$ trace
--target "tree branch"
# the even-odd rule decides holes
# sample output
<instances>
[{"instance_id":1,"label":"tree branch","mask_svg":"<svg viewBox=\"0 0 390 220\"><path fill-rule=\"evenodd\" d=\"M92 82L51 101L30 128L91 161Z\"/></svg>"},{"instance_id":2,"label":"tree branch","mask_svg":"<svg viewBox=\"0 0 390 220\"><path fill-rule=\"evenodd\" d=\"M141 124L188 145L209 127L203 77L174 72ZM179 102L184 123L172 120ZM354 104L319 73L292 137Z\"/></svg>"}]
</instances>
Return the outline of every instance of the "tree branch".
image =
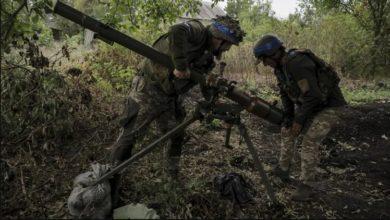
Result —
<instances>
[{"instance_id":1,"label":"tree branch","mask_svg":"<svg viewBox=\"0 0 390 220\"><path fill-rule=\"evenodd\" d=\"M23 2L15 12L11 15L10 20L11 18L10 24L7 30L3 39L2 38L2 42L3 44L8 41L7 40L12 29L17 16L23 8L27 6L27 0L24 0Z\"/></svg>"}]
</instances>

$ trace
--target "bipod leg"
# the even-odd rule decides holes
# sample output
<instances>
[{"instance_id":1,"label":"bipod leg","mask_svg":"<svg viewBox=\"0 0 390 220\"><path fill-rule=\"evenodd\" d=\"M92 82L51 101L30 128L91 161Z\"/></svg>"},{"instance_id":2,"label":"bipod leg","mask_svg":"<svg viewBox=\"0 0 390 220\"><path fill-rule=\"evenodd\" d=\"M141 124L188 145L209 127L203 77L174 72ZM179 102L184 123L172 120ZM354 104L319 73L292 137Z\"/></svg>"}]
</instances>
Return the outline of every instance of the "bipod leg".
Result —
<instances>
[{"instance_id":1,"label":"bipod leg","mask_svg":"<svg viewBox=\"0 0 390 220\"><path fill-rule=\"evenodd\" d=\"M277 201L272 187L264 170L264 169L263 165L259 159L256 149L255 149L251 140L249 136L246 128L244 124L241 123L238 125L241 136L245 139L244 140L253 158L255 167L259 171L261 179L266 189L267 193L273 204L277 204L278 202Z\"/></svg>"},{"instance_id":2,"label":"bipod leg","mask_svg":"<svg viewBox=\"0 0 390 220\"><path fill-rule=\"evenodd\" d=\"M161 143L167 140L173 136L179 131L184 129L191 124L200 118L200 117L199 113L195 112L192 116L171 130L166 133L162 136L138 152L128 159L124 161L113 169L104 175L90 186L94 186L101 183L109 178L115 174L120 172L126 168L127 166L133 162L138 160L144 156L149 153Z\"/></svg>"},{"instance_id":3,"label":"bipod leg","mask_svg":"<svg viewBox=\"0 0 390 220\"><path fill-rule=\"evenodd\" d=\"M226 125L228 126L226 129L226 133L224 147L229 148L227 149L232 149L232 147L229 142L230 142L230 138L232 129L232 125L230 124Z\"/></svg>"}]
</instances>

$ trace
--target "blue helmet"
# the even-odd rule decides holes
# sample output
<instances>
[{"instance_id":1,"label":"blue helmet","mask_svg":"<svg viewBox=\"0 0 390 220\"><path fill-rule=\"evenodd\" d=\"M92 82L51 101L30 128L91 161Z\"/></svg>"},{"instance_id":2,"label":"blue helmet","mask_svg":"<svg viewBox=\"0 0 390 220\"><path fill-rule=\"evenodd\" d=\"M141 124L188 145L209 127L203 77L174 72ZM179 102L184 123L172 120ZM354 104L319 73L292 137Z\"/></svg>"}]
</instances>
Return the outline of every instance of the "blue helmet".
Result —
<instances>
[{"instance_id":1,"label":"blue helmet","mask_svg":"<svg viewBox=\"0 0 390 220\"><path fill-rule=\"evenodd\" d=\"M254 47L253 51L254 55L256 58L260 58L266 56L270 56L274 54L283 44L283 42L279 40L276 36L270 35L265 35L258 41Z\"/></svg>"},{"instance_id":2,"label":"blue helmet","mask_svg":"<svg viewBox=\"0 0 390 220\"><path fill-rule=\"evenodd\" d=\"M223 39L233 44L237 45L241 42L242 42L243 38L246 34L241 28L238 20L236 20L227 15L225 16L218 16L217 14L217 18L212 19L212 23L210 24L209 29L212 35L215 37Z\"/></svg>"}]
</instances>

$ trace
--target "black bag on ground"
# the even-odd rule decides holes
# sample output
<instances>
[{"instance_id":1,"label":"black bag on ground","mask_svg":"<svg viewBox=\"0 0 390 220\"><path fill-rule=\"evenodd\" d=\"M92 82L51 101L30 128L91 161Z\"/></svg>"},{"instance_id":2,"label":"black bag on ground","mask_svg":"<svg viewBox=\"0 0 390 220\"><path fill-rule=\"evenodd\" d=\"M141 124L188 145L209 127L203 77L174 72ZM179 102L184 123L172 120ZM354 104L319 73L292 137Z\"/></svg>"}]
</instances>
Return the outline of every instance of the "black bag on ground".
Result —
<instances>
[{"instance_id":1,"label":"black bag on ground","mask_svg":"<svg viewBox=\"0 0 390 220\"><path fill-rule=\"evenodd\" d=\"M230 173L226 174L223 174L218 176L214 178L214 184L216 188L220 193L220 195L224 198L230 199L233 203L240 204L244 204L249 202L252 201L252 196L250 192L254 190L253 189L244 179L240 174L234 173Z\"/></svg>"}]
</instances>

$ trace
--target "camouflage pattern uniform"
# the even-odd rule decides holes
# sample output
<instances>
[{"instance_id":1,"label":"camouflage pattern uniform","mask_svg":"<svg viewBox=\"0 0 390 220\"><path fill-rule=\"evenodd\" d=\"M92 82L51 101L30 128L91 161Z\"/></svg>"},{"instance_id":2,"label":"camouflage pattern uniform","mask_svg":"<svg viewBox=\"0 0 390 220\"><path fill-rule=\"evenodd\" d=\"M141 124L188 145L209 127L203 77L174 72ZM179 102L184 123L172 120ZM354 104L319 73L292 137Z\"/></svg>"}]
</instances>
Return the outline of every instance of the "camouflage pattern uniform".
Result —
<instances>
[{"instance_id":1,"label":"camouflage pattern uniform","mask_svg":"<svg viewBox=\"0 0 390 220\"><path fill-rule=\"evenodd\" d=\"M345 100L338 85L338 81L320 76L315 62L307 55L295 50L290 50L287 54L287 59L284 65L275 69L275 74L277 78L284 110L287 116L282 126L289 128L294 121L304 126L299 136L302 138L301 159L301 170L300 179L303 184L311 185L315 180L315 170L319 160L318 156L319 146L331 129L339 120L338 116L346 104ZM281 148L279 160L279 165L282 170L287 171L290 169L291 160L293 156L295 144L298 138L287 134L282 134L281 143Z\"/></svg>"},{"instance_id":2,"label":"camouflage pattern uniform","mask_svg":"<svg viewBox=\"0 0 390 220\"><path fill-rule=\"evenodd\" d=\"M113 163L119 163L129 158L133 147L136 142L144 137L148 128L152 121L156 122L158 130L163 134L170 130L182 122L185 116L185 112L180 99L180 95L186 92L195 84L189 80L183 79L175 79L171 72L166 68L159 64L155 63L148 59L144 59L140 72L133 79L130 96L127 100L123 117L120 122L123 127L120 135L113 148L111 156ZM195 67L205 72L210 71L214 66L212 51L211 33L199 21L194 20L175 25L171 27L169 32L158 39L153 45L155 49L172 57L175 68L181 71L188 71ZM168 141L168 172L172 175L176 175L178 171L178 166L184 134L184 131ZM186 85L179 90L178 83Z\"/></svg>"},{"instance_id":3,"label":"camouflage pattern uniform","mask_svg":"<svg viewBox=\"0 0 390 220\"><path fill-rule=\"evenodd\" d=\"M121 123L123 127L120 135L117 141L113 147L111 159L114 166L130 157L132 149L138 140L144 137L151 122L155 121L158 129L161 133L165 133L175 127L182 122L185 116L185 112L181 102L181 95L190 90L197 83L188 79L180 79L175 77L172 70L169 70L163 66L148 59L145 59L142 64L142 68L132 82L132 88L130 96L127 100L125 109ZM178 24L172 26L167 34L162 35L153 45L155 49L169 56L172 60L175 69L181 73L185 72L190 73L194 71L203 74L207 74L215 67L214 58L219 59L222 53L228 50L232 44L238 45L242 40L245 34L239 26L239 22L227 16L217 16L209 26L205 27L198 20L193 20ZM171 138L168 142L168 173L172 179L177 180L178 167L184 135L184 131ZM117 203L120 178L120 174L116 174L110 179L113 204ZM206 99L210 98L208 94L209 89L201 87L201 91Z\"/></svg>"}]
</instances>

